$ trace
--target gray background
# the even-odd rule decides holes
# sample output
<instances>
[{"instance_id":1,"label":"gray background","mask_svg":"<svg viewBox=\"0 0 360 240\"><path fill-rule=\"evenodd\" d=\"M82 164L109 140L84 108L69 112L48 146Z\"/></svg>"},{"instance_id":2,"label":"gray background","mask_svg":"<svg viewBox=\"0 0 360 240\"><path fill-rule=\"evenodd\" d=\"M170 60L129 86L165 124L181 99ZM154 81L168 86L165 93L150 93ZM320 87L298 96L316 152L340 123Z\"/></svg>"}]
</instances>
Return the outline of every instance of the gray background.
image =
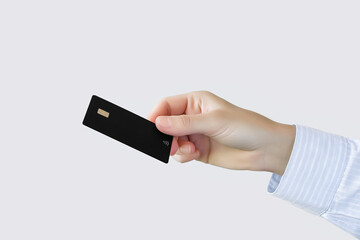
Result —
<instances>
[{"instance_id":1,"label":"gray background","mask_svg":"<svg viewBox=\"0 0 360 240\"><path fill-rule=\"evenodd\" d=\"M297 123L354 138L360 138L359 90L360 66L359 1L202 1L198 0L166 1L23 1L0 1L0 98L1 104L0 145L0 239L276 239L353 239L351 236L319 217L314 216L266 193L270 173L227 170L195 162L180 164L172 160L166 165L81 125L91 94L97 94L145 117L162 97L197 90L209 90L239 106L253 110L283 123Z\"/></svg>"}]
</instances>

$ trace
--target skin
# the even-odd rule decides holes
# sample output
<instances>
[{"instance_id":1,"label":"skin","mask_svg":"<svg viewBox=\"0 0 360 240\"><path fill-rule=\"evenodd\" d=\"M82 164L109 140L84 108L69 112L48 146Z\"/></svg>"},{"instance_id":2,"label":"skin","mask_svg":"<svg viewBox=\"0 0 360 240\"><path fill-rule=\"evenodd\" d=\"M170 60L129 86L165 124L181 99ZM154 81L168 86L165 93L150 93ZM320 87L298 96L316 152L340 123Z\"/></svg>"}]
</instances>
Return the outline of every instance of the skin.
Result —
<instances>
[{"instance_id":1,"label":"skin","mask_svg":"<svg viewBox=\"0 0 360 240\"><path fill-rule=\"evenodd\" d=\"M290 157L295 139L296 129L293 125L282 124L271 120L257 113L238 107L215 95L210 92L204 91L198 91L164 98L153 110L147 119L155 123L157 128L162 132L174 136L170 155L178 161L183 163L193 160L197 160L209 164L229 169L240 170L269 171L279 175L283 175Z\"/></svg>"}]
</instances>

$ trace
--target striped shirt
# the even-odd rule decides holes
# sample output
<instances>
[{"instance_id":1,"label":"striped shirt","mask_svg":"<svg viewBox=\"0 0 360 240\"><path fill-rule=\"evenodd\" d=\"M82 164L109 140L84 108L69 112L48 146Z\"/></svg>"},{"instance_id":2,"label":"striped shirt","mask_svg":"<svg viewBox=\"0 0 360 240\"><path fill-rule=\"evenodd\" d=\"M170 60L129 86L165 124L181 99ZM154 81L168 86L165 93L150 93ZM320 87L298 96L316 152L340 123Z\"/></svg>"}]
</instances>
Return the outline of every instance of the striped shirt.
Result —
<instances>
[{"instance_id":1,"label":"striped shirt","mask_svg":"<svg viewBox=\"0 0 360 240\"><path fill-rule=\"evenodd\" d=\"M286 169L282 177L273 173L268 186L268 191L279 198L286 200L299 207L309 212L320 216L355 236L360 240L360 141L343 137L300 125L296 125L296 135L293 150Z\"/></svg>"}]
</instances>

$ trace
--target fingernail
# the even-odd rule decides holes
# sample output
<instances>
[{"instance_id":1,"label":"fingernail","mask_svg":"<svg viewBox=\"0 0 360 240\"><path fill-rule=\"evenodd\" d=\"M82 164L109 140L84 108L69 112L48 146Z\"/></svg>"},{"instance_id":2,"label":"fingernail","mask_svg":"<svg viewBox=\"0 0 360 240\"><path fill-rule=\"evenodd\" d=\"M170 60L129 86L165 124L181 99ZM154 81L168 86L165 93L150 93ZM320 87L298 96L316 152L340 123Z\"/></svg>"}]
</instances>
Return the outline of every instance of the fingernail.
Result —
<instances>
[{"instance_id":1,"label":"fingernail","mask_svg":"<svg viewBox=\"0 0 360 240\"><path fill-rule=\"evenodd\" d=\"M172 125L171 118L169 117L164 116L160 116L156 118L156 124L159 125L163 127L171 127Z\"/></svg>"},{"instance_id":2,"label":"fingernail","mask_svg":"<svg viewBox=\"0 0 360 240\"><path fill-rule=\"evenodd\" d=\"M191 146L181 146L180 149L181 152L184 153L190 153L191 151Z\"/></svg>"}]
</instances>

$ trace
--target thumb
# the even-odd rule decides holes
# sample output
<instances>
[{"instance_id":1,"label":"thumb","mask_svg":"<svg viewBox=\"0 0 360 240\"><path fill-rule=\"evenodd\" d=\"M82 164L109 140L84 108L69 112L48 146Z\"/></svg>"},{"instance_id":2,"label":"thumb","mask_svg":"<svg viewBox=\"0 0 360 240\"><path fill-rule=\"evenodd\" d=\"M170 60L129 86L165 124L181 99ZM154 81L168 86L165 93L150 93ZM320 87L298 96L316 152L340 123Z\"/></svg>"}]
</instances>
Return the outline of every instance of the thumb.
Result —
<instances>
[{"instance_id":1,"label":"thumb","mask_svg":"<svg viewBox=\"0 0 360 240\"><path fill-rule=\"evenodd\" d=\"M161 116L157 117L155 122L158 129L162 132L170 135L177 136L182 136L194 134L198 133L202 134L208 132L210 128L209 123L205 118L204 114L196 114L194 115L189 115L167 116Z\"/></svg>"}]
</instances>

